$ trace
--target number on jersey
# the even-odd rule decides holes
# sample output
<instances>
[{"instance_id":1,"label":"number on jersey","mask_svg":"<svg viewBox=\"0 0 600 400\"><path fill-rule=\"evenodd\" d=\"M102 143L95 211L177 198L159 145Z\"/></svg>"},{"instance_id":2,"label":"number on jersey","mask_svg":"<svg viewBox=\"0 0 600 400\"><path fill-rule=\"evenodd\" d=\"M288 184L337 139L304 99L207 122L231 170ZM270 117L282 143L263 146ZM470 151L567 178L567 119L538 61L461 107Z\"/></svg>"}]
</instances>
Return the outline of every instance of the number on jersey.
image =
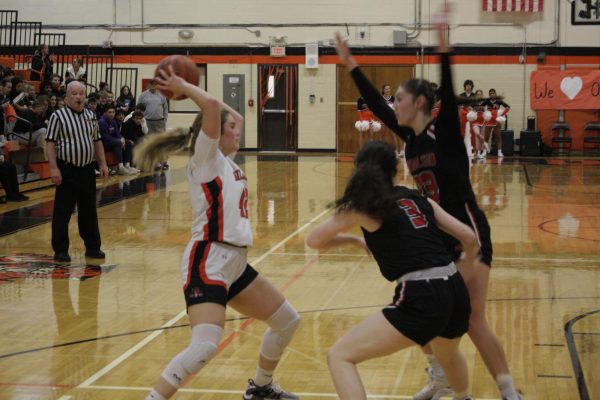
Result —
<instances>
[{"instance_id":1,"label":"number on jersey","mask_svg":"<svg viewBox=\"0 0 600 400\"><path fill-rule=\"evenodd\" d=\"M439 193L439 189L435 175L430 171L424 171L414 176L414 180L421 193L422 194L430 198L439 204L440 198Z\"/></svg>"},{"instance_id":2,"label":"number on jersey","mask_svg":"<svg viewBox=\"0 0 600 400\"><path fill-rule=\"evenodd\" d=\"M414 201L409 199L402 199L398 201L399 207L405 212L409 219L415 229L419 229L424 228L428 226L428 221L424 214L420 210Z\"/></svg>"},{"instance_id":3,"label":"number on jersey","mask_svg":"<svg viewBox=\"0 0 600 400\"><path fill-rule=\"evenodd\" d=\"M240 212L241 217L245 218L249 218L248 205L248 199L249 193L247 188L244 188L241 195L239 204Z\"/></svg>"}]
</instances>

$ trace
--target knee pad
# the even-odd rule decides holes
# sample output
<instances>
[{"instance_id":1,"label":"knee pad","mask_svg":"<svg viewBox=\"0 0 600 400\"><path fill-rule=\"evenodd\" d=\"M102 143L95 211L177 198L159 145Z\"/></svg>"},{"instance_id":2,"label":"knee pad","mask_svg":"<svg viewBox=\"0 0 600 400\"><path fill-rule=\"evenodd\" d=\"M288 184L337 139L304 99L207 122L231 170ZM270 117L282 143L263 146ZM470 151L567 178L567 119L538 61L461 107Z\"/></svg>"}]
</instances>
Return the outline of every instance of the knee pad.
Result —
<instances>
[{"instance_id":1,"label":"knee pad","mask_svg":"<svg viewBox=\"0 0 600 400\"><path fill-rule=\"evenodd\" d=\"M300 321L300 316L292 306L286 300L280 307L266 322L270 326L265 333L261 344L260 353L262 356L270 360L279 360L284 349L289 344Z\"/></svg>"},{"instance_id":2,"label":"knee pad","mask_svg":"<svg viewBox=\"0 0 600 400\"><path fill-rule=\"evenodd\" d=\"M211 324L198 324L193 327L191 341L190 345L183 351L176 356L169 364L161 376L175 388L180 388L189 375L195 374L202 369L215 354L223 332L223 328L219 326Z\"/></svg>"}]
</instances>

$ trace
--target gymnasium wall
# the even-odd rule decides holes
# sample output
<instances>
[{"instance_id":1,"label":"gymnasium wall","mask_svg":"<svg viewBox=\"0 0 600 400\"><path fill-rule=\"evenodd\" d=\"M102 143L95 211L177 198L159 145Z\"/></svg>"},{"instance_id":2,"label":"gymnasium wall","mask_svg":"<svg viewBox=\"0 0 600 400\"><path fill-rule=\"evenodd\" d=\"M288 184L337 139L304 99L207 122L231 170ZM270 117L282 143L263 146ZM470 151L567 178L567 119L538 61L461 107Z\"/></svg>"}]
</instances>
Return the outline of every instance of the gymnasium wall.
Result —
<instances>
[{"instance_id":1,"label":"gymnasium wall","mask_svg":"<svg viewBox=\"0 0 600 400\"><path fill-rule=\"evenodd\" d=\"M346 31L343 24L350 24L348 31L352 42L366 46L392 46L392 30L404 30L413 33L415 44L431 45L435 39L426 25L422 31L415 29L415 23L429 24L429 14L438 9L445 0L379 0L375 2L360 0L304 0L300 1L252 0L205 1L189 0L114 0L110 1L84 0L39 1L35 0L3 0L2 9L20 11L20 18L55 26L61 31L67 31L67 43L97 45L108 39L116 46L159 45L268 45L270 37L284 36L290 45L321 41L328 42L336 30ZM570 26L570 2L563 0L545 0L543 13L483 13L481 0L462 0L454 2L452 42L460 45L521 44L524 40L530 45L550 45L557 37L561 46L599 46L599 36L591 33L598 30L592 26ZM184 24L195 33L193 38L186 40L179 38L178 32ZM357 35L363 25L369 25L367 37L361 40ZM284 26L259 26L263 24L280 24ZM383 24L397 24L397 26L383 26ZM492 26L480 24L497 24Z\"/></svg>"},{"instance_id":2,"label":"gymnasium wall","mask_svg":"<svg viewBox=\"0 0 600 400\"><path fill-rule=\"evenodd\" d=\"M42 21L46 32L65 32L68 46L90 45L107 52L114 52L120 65L140 68L138 88L142 79L152 77L156 63L167 53L190 53L198 64L207 64L207 89L221 98L224 74L245 74L245 99L255 99L255 106L246 105L245 148L257 148L257 63L299 63L298 124L299 149L336 149L336 57L329 41L337 30L346 32L361 64L405 63L405 57L416 66L416 75L439 83L439 65L436 57L427 55L436 41L429 27L429 14L445 2L441 0L381 0L374 2L351 0L315 0L293 1L259 0L200 1L190 0L115 0L111 1L71 0L44 2L33 0L3 0L1 8L19 10L19 20ZM537 54L547 52L546 64L600 66L600 28L596 26L574 26L570 24L571 12L569 2L561 0L545 0L542 13L485 13L481 11L481 0L463 0L455 2L449 38L456 50L453 67L455 91L460 93L464 79L472 79L485 94L493 86L511 106L509 128L519 132L525 126L526 117L534 113L529 107L529 74L537 68ZM304 43L320 42L320 66L316 71L304 68ZM289 57L279 59L271 58L266 50L272 38L284 38ZM169 127L189 125L194 114L171 113ZM410 39L407 45L393 48L393 30L406 30ZM189 30L195 35L190 39L181 39L179 30ZM112 41L112 49L100 49L104 41ZM309 94L316 94L316 103L309 103ZM424 24L420 30L416 23Z\"/></svg>"}]
</instances>

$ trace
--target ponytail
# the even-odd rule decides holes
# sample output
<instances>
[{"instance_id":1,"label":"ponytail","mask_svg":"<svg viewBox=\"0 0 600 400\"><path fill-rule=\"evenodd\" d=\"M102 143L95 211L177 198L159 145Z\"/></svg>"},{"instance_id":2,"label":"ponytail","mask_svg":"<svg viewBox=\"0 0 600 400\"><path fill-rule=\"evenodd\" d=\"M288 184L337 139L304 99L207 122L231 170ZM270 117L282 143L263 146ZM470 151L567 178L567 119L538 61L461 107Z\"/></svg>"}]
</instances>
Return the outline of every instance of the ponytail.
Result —
<instances>
[{"instance_id":1,"label":"ponytail","mask_svg":"<svg viewBox=\"0 0 600 400\"><path fill-rule=\"evenodd\" d=\"M191 129L187 128L177 128L173 130L163 133L152 134L148 136L140 143L134 147L134 162L142 171L152 171L156 164L167 159L168 155L179 151L189 146L192 135Z\"/></svg>"}]
</instances>

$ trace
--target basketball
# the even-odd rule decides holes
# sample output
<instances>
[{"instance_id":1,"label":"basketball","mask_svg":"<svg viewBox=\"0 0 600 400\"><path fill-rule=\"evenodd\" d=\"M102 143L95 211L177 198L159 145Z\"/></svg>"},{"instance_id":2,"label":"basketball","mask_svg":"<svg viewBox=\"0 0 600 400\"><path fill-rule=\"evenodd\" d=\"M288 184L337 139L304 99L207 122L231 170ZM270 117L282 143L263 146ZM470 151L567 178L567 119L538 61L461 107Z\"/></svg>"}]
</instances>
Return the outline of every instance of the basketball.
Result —
<instances>
[{"instance_id":1,"label":"basketball","mask_svg":"<svg viewBox=\"0 0 600 400\"><path fill-rule=\"evenodd\" d=\"M168 65L172 66L175 74L181 77L188 82L196 86L199 84L200 77L198 69L196 65L189 57L181 55L171 55L161 60L157 66L154 73L155 76L159 76L159 70L163 69L168 72ZM161 90L161 93L166 97L173 100L181 100L187 98L183 95L173 98L173 93L169 91L165 91Z\"/></svg>"}]
</instances>

